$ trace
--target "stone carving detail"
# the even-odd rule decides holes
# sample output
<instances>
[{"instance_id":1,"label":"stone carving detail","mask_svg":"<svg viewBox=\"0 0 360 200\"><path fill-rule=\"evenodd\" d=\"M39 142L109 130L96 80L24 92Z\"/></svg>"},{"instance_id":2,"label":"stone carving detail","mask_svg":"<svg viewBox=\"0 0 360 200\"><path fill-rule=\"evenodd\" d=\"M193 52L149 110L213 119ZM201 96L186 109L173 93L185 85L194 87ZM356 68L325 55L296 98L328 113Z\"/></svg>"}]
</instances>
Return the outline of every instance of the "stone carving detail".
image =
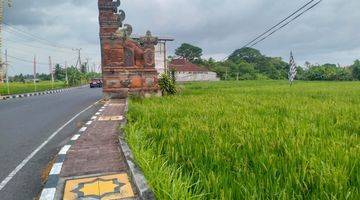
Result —
<instances>
[{"instance_id":1,"label":"stone carving detail","mask_svg":"<svg viewBox=\"0 0 360 200\"><path fill-rule=\"evenodd\" d=\"M102 57L102 67L104 82L104 87L103 89L105 94L127 93L130 92L158 92L157 77L158 75L155 69L155 46L158 42L158 38L152 36L150 31L147 32L145 36L135 39L131 39L132 30L132 26L128 24L122 24L126 17L125 12L117 8L121 5L120 0L98 0L99 14L100 34Z\"/></svg>"},{"instance_id":2,"label":"stone carving detail","mask_svg":"<svg viewBox=\"0 0 360 200\"><path fill-rule=\"evenodd\" d=\"M134 56L134 52L129 48L125 47L125 57L124 66L126 67L130 67L135 65Z\"/></svg>"},{"instance_id":3,"label":"stone carving detail","mask_svg":"<svg viewBox=\"0 0 360 200\"><path fill-rule=\"evenodd\" d=\"M146 35L145 36L140 38L140 42L142 45L144 49L144 61L145 67L150 67L154 68L155 66L155 48L154 48L158 43L158 39L157 37L153 37L150 31L147 31Z\"/></svg>"}]
</instances>

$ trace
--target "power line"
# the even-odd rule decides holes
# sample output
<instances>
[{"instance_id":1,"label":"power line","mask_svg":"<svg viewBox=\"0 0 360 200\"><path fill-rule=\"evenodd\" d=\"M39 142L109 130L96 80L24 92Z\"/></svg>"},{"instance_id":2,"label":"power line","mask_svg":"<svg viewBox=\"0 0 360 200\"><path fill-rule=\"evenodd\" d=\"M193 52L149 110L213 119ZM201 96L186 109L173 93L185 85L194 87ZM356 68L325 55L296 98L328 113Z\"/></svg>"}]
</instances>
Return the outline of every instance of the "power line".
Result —
<instances>
[{"instance_id":1,"label":"power line","mask_svg":"<svg viewBox=\"0 0 360 200\"><path fill-rule=\"evenodd\" d=\"M22 34L37 40L40 41L42 41L45 45L45 43L50 46L52 46L56 48L66 49L70 51L71 51L72 48L68 47L63 46L65 45L60 45L55 43L51 41L40 37L28 32L23 30L19 28L16 28L11 25L4 22L5 25L14 31L15 31Z\"/></svg>"},{"instance_id":2,"label":"power line","mask_svg":"<svg viewBox=\"0 0 360 200\"><path fill-rule=\"evenodd\" d=\"M31 47L44 49L44 47L50 50L50 48L52 48L51 51L54 51L66 53L71 53L69 52L71 51L56 47L55 47L51 45L45 44L31 38L26 39L28 38L26 38L21 35L17 35L16 37L26 42L29 42L29 40L27 39L31 39L31 42L37 42L39 44L45 46L43 47L36 46L34 45L25 44L22 42L23 43L19 43L19 41L12 41L7 39L6 41L8 41L14 43L20 44L26 46L31 46ZM8 29L4 29L4 31L10 33L15 34L19 34L16 32L14 32Z\"/></svg>"},{"instance_id":3,"label":"power line","mask_svg":"<svg viewBox=\"0 0 360 200\"><path fill-rule=\"evenodd\" d=\"M251 48L252 47L259 43L263 41L272 35L286 26L297 19L298 18L307 12L312 9L316 6L321 2L323 1L321 0L319 1L296 16L286 23L280 27L276 29L266 36L264 37L260 40L253 44L252 44Z\"/></svg>"},{"instance_id":4,"label":"power line","mask_svg":"<svg viewBox=\"0 0 360 200\"><path fill-rule=\"evenodd\" d=\"M310 1L298 9L290 15L289 16L285 18L281 21L267 30L251 41L247 43L247 44L242 47L242 48L246 47L263 36L281 24L296 14L302 10L310 4L316 0L312 0Z\"/></svg>"},{"instance_id":5,"label":"power line","mask_svg":"<svg viewBox=\"0 0 360 200\"><path fill-rule=\"evenodd\" d=\"M17 56L7 55L9 58L12 58L16 60L28 63L33 63L33 61L22 58L16 57ZM44 65L48 65L48 63L37 62L37 64Z\"/></svg>"},{"instance_id":6,"label":"power line","mask_svg":"<svg viewBox=\"0 0 360 200\"><path fill-rule=\"evenodd\" d=\"M301 16L305 13L313 8L319 4L323 0L320 0L302 12L283 25L276 29L275 30L274 29L295 15L315 1L316 0L312 0L308 2L284 19L272 27L261 34L251 41L249 42L241 48L241 49L246 47L251 44L253 44L249 47L252 47L268 38L269 37L289 24ZM256 42L255 41L264 36L265 34L266 36L264 37L260 40ZM225 61L228 57L227 55L222 61ZM270 32L271 30L272 32L270 34L266 35L266 34ZM254 41L256 43L253 43Z\"/></svg>"},{"instance_id":7,"label":"power line","mask_svg":"<svg viewBox=\"0 0 360 200\"><path fill-rule=\"evenodd\" d=\"M67 53L73 52L72 51L73 48L69 47L67 47L64 45L57 44L49 40L42 38L30 33L18 28L16 28L13 26L6 23L4 23L8 29L5 29L5 32L16 34L17 34L19 38L25 40L23 41L28 41L28 39L31 39L33 43L35 41L42 45L47 45L45 46L51 47L57 49L57 51L61 51ZM99 53L89 52L85 52L85 54L99 55L97 54Z\"/></svg>"}]
</instances>

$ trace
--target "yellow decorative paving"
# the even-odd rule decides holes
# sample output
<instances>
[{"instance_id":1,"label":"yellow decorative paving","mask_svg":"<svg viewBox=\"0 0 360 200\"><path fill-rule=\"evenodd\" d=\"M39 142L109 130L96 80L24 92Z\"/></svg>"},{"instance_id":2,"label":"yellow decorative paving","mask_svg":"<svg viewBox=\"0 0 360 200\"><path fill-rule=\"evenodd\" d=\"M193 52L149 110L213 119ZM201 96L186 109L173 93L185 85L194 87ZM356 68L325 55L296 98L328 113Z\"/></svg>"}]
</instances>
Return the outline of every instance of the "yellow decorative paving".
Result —
<instances>
[{"instance_id":1,"label":"yellow decorative paving","mask_svg":"<svg viewBox=\"0 0 360 200\"><path fill-rule=\"evenodd\" d=\"M123 120L123 116L102 116L98 118L98 121L119 121Z\"/></svg>"},{"instance_id":2,"label":"yellow decorative paving","mask_svg":"<svg viewBox=\"0 0 360 200\"><path fill-rule=\"evenodd\" d=\"M134 197L134 193L130 184L128 175L125 173L123 174L119 174L103 176L89 178L85 178L66 181L65 189L64 194L63 200L72 200L88 198L90 199L93 198L103 200L113 200L117 199L130 198Z\"/></svg>"}]
</instances>

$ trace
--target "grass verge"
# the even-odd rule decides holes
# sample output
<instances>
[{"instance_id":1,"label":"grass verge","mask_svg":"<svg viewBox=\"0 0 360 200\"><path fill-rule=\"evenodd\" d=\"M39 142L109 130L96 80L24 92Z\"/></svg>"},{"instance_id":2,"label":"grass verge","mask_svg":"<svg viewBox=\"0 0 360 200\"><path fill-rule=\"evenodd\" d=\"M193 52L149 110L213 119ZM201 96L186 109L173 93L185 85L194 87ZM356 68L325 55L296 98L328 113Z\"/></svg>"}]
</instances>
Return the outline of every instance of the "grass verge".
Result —
<instances>
[{"instance_id":1,"label":"grass verge","mask_svg":"<svg viewBox=\"0 0 360 200\"><path fill-rule=\"evenodd\" d=\"M35 87L33 83L9 83L10 94L16 94L31 93L35 92ZM37 88L36 89L37 92L55 89L59 89L66 88L66 86L64 82L54 82L54 87L53 87L51 82L49 81L43 81L36 84ZM3 95L8 95L8 92L6 83L0 83L0 94Z\"/></svg>"}]
</instances>

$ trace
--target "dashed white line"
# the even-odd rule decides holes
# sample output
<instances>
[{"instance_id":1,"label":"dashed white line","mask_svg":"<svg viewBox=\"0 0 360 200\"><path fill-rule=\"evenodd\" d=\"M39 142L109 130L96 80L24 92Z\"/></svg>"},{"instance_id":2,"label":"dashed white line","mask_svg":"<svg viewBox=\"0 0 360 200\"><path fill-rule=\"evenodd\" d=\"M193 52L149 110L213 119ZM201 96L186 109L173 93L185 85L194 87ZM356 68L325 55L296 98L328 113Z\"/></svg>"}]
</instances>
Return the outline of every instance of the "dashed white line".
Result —
<instances>
[{"instance_id":1,"label":"dashed white line","mask_svg":"<svg viewBox=\"0 0 360 200\"><path fill-rule=\"evenodd\" d=\"M85 124L87 125L91 125L92 123L92 121L89 121Z\"/></svg>"},{"instance_id":2,"label":"dashed white line","mask_svg":"<svg viewBox=\"0 0 360 200\"><path fill-rule=\"evenodd\" d=\"M44 146L48 143L63 129L73 121L79 116L83 113L89 109L94 105L100 101L98 101L93 104L89 106L80 112L68 121L56 131L39 146L28 156L6 177L0 184L0 191L4 188L13 177L30 161Z\"/></svg>"},{"instance_id":3,"label":"dashed white line","mask_svg":"<svg viewBox=\"0 0 360 200\"><path fill-rule=\"evenodd\" d=\"M82 127L79 131L79 132L83 132L86 131L87 127Z\"/></svg>"}]
</instances>

